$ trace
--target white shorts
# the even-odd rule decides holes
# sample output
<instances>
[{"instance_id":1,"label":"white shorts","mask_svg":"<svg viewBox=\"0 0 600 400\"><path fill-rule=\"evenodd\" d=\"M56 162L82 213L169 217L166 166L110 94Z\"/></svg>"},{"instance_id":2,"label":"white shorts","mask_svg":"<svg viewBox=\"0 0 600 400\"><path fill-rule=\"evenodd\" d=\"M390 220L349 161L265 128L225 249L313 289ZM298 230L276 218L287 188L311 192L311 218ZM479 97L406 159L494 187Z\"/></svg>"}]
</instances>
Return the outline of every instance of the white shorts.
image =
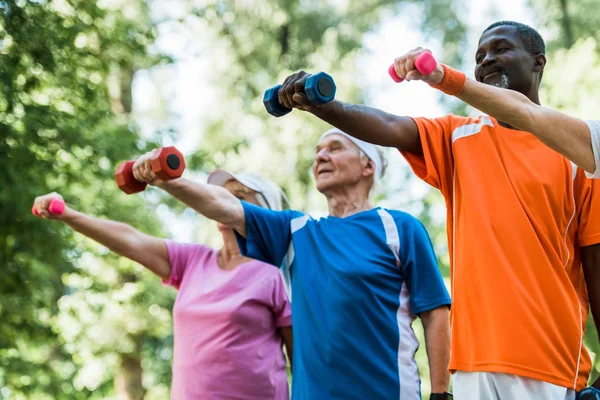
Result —
<instances>
[{"instance_id":1,"label":"white shorts","mask_svg":"<svg viewBox=\"0 0 600 400\"><path fill-rule=\"evenodd\" d=\"M501 373L471 372L457 371L453 376L453 391L454 399L459 400L575 400L576 396L576 391L542 381L519 376Z\"/></svg>"}]
</instances>

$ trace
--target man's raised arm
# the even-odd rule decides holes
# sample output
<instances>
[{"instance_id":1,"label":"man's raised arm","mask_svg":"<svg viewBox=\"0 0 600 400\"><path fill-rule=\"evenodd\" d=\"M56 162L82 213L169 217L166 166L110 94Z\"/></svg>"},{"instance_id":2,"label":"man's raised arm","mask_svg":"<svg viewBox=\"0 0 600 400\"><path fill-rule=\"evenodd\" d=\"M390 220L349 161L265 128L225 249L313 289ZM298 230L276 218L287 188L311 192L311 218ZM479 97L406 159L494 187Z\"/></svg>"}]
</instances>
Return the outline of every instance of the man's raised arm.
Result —
<instances>
[{"instance_id":1,"label":"man's raised arm","mask_svg":"<svg viewBox=\"0 0 600 400\"><path fill-rule=\"evenodd\" d=\"M312 75L302 71L289 76L284 82L278 92L279 103L287 108L295 108L310 112L316 116L348 134L365 141L379 145L398 148L399 150L422 154L422 149L417 125L411 118L398 116L370 107L343 103L335 100L322 105L312 104L308 99L304 89L306 79Z\"/></svg>"},{"instance_id":2,"label":"man's raised arm","mask_svg":"<svg viewBox=\"0 0 600 400\"><path fill-rule=\"evenodd\" d=\"M461 72L444 65L438 64L436 69L430 75L422 75L415 67L415 60L427 50L418 48L394 60L394 68L399 77L409 80L422 80L447 94L455 96L475 108L517 129L532 133L548 146L554 150L562 154L589 173L594 173L597 167L592 142L590 128L586 122L555 110L538 105L519 92L487 85L468 78ZM600 147L596 151L600 154Z\"/></svg>"}]
</instances>

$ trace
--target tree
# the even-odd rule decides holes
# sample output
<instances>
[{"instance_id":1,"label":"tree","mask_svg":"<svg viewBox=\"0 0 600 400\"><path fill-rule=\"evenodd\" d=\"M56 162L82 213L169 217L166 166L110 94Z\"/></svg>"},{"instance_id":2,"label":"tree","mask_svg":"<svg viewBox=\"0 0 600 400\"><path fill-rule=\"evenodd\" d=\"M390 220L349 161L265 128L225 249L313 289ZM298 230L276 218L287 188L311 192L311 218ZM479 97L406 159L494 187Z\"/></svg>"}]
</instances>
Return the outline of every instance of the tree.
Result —
<instances>
[{"instance_id":1,"label":"tree","mask_svg":"<svg viewBox=\"0 0 600 400\"><path fill-rule=\"evenodd\" d=\"M532 8L536 11L536 15L540 23L550 29L552 36L548 43L548 50L551 53L560 48L570 48L576 43L578 39L591 37L600 42L600 33L597 28L600 23L600 16L598 12L591 12L600 9L600 1L596 0L529 0Z\"/></svg>"},{"instance_id":2,"label":"tree","mask_svg":"<svg viewBox=\"0 0 600 400\"><path fill-rule=\"evenodd\" d=\"M173 298L150 299L139 267L120 261L82 240L57 224L35 219L29 212L34 196L54 190L61 192L69 203L89 213L130 222L150 233L161 233L156 218L140 198L124 198L115 187L113 173L117 162L146 150L129 118L131 78L136 69L149 67L160 59L148 55L147 47L155 38L144 2L133 0L110 5L80 0L60 1L7 1L0 2L0 89L0 179L6 189L0 193L0 263L3 267L3 278L0 282L0 320L0 394L13 399L30 398L74 399L103 398L114 391L111 379L115 372L108 369L109 379L101 380L92 385L78 384L77 377L88 367L75 343L65 343L66 327L60 325L65 312L75 312L64 305L69 298L84 297L88 307L92 308L90 287L100 293L121 292L131 285L137 286L133 305L147 310L149 302L158 301L161 307L169 307ZM139 358L139 351L150 341L145 338L154 327L127 334L137 347L116 352L116 367L122 362L130 365L133 351ZM88 283L90 262L101 268L101 276L114 274L112 281ZM138 373L123 386L131 387L132 382L142 382ZM95 309L88 322L92 323L103 313ZM72 322L68 328L85 331Z\"/></svg>"}]
</instances>

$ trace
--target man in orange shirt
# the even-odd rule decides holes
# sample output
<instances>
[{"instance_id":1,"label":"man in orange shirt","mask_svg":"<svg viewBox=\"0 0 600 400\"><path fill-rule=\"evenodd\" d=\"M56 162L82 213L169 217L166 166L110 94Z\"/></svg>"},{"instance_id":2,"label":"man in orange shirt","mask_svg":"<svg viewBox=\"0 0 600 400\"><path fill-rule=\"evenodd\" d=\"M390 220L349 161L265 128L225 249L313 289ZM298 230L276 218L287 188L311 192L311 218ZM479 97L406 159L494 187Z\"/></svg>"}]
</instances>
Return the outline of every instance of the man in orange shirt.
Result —
<instances>
[{"instance_id":1,"label":"man in orange shirt","mask_svg":"<svg viewBox=\"0 0 600 400\"><path fill-rule=\"evenodd\" d=\"M286 107L306 110L344 131L363 140L399 149L418 176L443 192L447 208L447 229L451 260L452 298L452 348L449 368L454 372L454 391L458 399L574 400L577 390L584 389L591 367L590 358L583 344L588 308L584 271L600 267L600 213L591 211L593 207L600 207L600 181L586 179L584 172L559 154L548 148L532 135L489 117L467 118L450 115L435 119L399 117L369 107L345 104L336 100L318 107L308 101L303 89L308 73L300 72L287 78L278 93L280 103ZM501 22L488 27L481 36L477 52L476 79L484 83L508 88L521 92L534 102L539 103L538 90L545 62L544 42L537 32L528 26L512 22Z\"/></svg>"}]
</instances>

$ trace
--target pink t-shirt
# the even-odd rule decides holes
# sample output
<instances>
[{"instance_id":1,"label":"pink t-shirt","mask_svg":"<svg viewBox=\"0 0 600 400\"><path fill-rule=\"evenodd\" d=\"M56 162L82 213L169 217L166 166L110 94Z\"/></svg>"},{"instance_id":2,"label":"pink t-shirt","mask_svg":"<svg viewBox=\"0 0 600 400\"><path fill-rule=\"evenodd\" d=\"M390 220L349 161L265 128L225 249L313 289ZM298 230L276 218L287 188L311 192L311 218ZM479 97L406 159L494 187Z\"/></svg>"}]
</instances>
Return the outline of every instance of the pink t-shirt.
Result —
<instances>
[{"instance_id":1,"label":"pink t-shirt","mask_svg":"<svg viewBox=\"0 0 600 400\"><path fill-rule=\"evenodd\" d=\"M235 399L278 400L289 399L282 340L278 327L291 326L291 310L279 270L274 266L255 260L242 264L233 270L221 270L217 263L217 251L205 246L196 244L184 244L166 241L171 267L171 278L163 283L179 289L173 310L174 325L174 353L171 398L175 400L218 400Z\"/></svg>"}]
</instances>

